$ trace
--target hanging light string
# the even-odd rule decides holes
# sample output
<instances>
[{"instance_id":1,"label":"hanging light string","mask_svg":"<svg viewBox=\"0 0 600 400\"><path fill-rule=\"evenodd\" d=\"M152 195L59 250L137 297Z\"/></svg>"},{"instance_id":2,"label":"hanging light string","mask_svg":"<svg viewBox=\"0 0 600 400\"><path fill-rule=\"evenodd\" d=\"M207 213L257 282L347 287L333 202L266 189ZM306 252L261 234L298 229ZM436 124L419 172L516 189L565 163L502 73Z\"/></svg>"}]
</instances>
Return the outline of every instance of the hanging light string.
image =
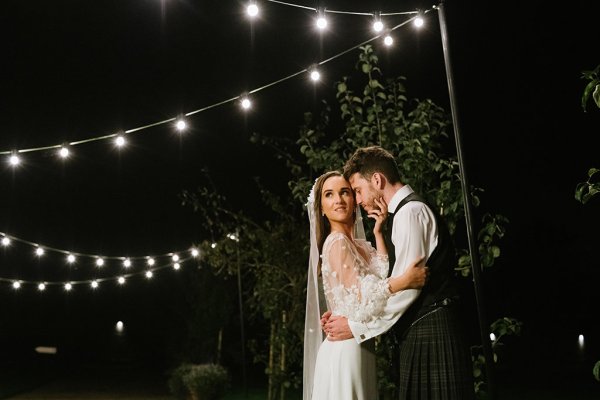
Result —
<instances>
[{"instance_id":1,"label":"hanging light string","mask_svg":"<svg viewBox=\"0 0 600 400\"><path fill-rule=\"evenodd\" d=\"M115 139L118 146L123 145L125 141L124 136L158 126L175 122L181 123L180 117L174 117L130 129L110 134L65 143L14 150L4 150L0 151L0 155L10 155L10 164L17 165L20 161L17 154L58 149L61 151L60 155L64 157L69 156L68 147L79 145L102 140ZM250 103L247 96L258 92L291 79L306 72L310 72L310 68L304 68L304 69L249 91L249 92L182 114L183 117L188 117L238 100L244 109L250 108ZM358 44L340 52L324 60L317 63L316 65L323 65L383 36L387 33L395 30L438 8L434 6L422 12L414 11L394 14L415 15L409 19L393 27ZM266 0L271 2L298 7L304 7L297 5L271 0ZM350 12L326 10L326 12L335 12L347 14ZM177 124L178 129L185 129L185 124L181 125ZM393 15L391 14L379 14L382 15ZM313 7L308 9L315 10Z\"/></svg>"},{"instance_id":2,"label":"hanging light string","mask_svg":"<svg viewBox=\"0 0 600 400\"><path fill-rule=\"evenodd\" d=\"M350 15L369 16L375 16L375 14L373 13L359 12L347 11L324 9L324 13L330 13ZM310 7L292 3L275 0L265 0L268 2L293 7L315 11L320 11L316 8ZM407 12L403 12L381 13L378 15L382 16L387 16L406 15L415 14L419 11L405 11Z\"/></svg>"},{"instance_id":3,"label":"hanging light string","mask_svg":"<svg viewBox=\"0 0 600 400\"><path fill-rule=\"evenodd\" d=\"M185 250L177 252L172 252L156 255L134 256L108 256L97 254L91 254L66 250L52 247L10 235L0 231L0 246L5 247L9 246L13 241L28 245L34 248L34 253L40 256L44 255L48 251L62 254L68 257L77 257L95 259L98 266L98 260L102 260L102 267L104 260L119 260L123 262L138 260L153 260L158 258L171 257L179 258L179 254L184 254L189 253L193 257L197 257L200 251L195 247L189 248ZM73 262L76 260L72 259L68 262ZM127 265L128 267L132 265Z\"/></svg>"},{"instance_id":4,"label":"hanging light string","mask_svg":"<svg viewBox=\"0 0 600 400\"><path fill-rule=\"evenodd\" d=\"M36 285L41 292L49 286L63 286L67 291L71 290L74 285L90 285L91 289L96 289L100 283L105 282L116 281L119 285L123 285L127 279L136 276L144 275L148 279L153 279L155 271L163 270L168 268L178 270L181 268L181 264L194 258L193 256L174 262L158 266L154 266L141 271L124 273L112 276L94 279L76 280L51 281L41 280L31 280L11 278L0 277L0 282L6 282L11 284L14 289L19 289L25 285Z\"/></svg>"}]
</instances>

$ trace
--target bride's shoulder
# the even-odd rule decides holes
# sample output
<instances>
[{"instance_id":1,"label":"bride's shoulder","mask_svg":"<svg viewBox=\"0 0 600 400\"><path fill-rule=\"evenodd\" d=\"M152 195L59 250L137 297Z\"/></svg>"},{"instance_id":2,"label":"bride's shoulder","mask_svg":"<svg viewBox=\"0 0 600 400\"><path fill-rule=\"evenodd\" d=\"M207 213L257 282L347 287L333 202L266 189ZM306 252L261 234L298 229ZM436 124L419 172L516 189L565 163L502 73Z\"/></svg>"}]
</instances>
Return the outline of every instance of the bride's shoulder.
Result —
<instances>
[{"instance_id":1,"label":"bride's shoulder","mask_svg":"<svg viewBox=\"0 0 600 400\"><path fill-rule=\"evenodd\" d=\"M330 248L335 245L342 245L349 244L353 243L351 241L344 233L336 231L332 231L327 237L324 243L323 248L325 249Z\"/></svg>"}]
</instances>

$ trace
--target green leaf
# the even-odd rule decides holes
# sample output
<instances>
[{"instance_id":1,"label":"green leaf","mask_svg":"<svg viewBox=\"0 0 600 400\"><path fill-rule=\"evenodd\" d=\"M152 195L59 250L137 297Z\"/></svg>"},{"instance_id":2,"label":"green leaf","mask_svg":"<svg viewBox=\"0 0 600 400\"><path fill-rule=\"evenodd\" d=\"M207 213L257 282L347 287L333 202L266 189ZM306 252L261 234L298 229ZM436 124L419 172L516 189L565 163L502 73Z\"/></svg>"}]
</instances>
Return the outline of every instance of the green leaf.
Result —
<instances>
[{"instance_id":1,"label":"green leaf","mask_svg":"<svg viewBox=\"0 0 600 400\"><path fill-rule=\"evenodd\" d=\"M598 84L597 84L592 95L594 102L595 102L597 107L600 108L600 83Z\"/></svg>"},{"instance_id":2,"label":"green leaf","mask_svg":"<svg viewBox=\"0 0 600 400\"><path fill-rule=\"evenodd\" d=\"M593 368L593 374L596 380L600 381L600 361L598 361Z\"/></svg>"},{"instance_id":3,"label":"green leaf","mask_svg":"<svg viewBox=\"0 0 600 400\"><path fill-rule=\"evenodd\" d=\"M586 105L588 100L590 96L596 89L600 82L598 79L594 79L588 83L584 89L581 101L581 104L584 111L588 111L586 109Z\"/></svg>"}]
</instances>

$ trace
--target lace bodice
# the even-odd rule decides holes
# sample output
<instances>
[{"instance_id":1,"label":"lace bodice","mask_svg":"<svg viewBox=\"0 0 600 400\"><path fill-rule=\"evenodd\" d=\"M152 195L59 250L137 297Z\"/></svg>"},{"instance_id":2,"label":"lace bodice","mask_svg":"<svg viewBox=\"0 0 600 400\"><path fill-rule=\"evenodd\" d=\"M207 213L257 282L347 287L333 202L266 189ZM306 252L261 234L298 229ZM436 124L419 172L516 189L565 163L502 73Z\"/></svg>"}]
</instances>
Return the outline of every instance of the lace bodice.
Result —
<instances>
[{"instance_id":1,"label":"lace bodice","mask_svg":"<svg viewBox=\"0 0 600 400\"><path fill-rule=\"evenodd\" d=\"M353 241L341 232L332 232L326 239L323 246L322 263L321 269L325 296L330 310L336 315L342 315L353 321L360 322L365 322L381 314L388 298L391 294L386 279L389 267L387 255L380 255L366 240L357 240Z\"/></svg>"}]
</instances>

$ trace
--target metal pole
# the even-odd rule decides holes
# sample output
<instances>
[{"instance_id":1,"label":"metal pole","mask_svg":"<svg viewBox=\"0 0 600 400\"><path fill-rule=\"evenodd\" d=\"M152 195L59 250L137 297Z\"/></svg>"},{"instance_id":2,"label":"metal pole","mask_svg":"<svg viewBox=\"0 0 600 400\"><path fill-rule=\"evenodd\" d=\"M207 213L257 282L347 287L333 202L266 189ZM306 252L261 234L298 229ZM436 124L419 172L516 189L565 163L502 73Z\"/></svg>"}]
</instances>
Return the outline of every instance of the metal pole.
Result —
<instances>
[{"instance_id":1,"label":"metal pole","mask_svg":"<svg viewBox=\"0 0 600 400\"><path fill-rule=\"evenodd\" d=\"M438 6L438 11L442 42L447 78L450 102L459 167L466 222L467 232L474 284L482 345L485 360L487 384L488 393L491 399L496 399L495 389L493 383L493 354L490 341L489 332L489 326L486 319L481 278L481 269L478 252L478 249L473 228L470 196L469 191L470 187L467 178L462 151L462 144L458 116L458 109L455 96L453 76L450 59L448 38L444 6L444 1L442 0Z\"/></svg>"},{"instance_id":2,"label":"metal pole","mask_svg":"<svg viewBox=\"0 0 600 400\"><path fill-rule=\"evenodd\" d=\"M235 239L237 243L237 272L238 294L240 317L241 346L242 364L243 383L244 393L244 398L248 397L247 396L247 385L246 370L245 347L245 342L244 323L243 312L242 289L241 277L240 258L240 253L239 244L240 238L238 229L236 231L236 235Z\"/></svg>"}]
</instances>

